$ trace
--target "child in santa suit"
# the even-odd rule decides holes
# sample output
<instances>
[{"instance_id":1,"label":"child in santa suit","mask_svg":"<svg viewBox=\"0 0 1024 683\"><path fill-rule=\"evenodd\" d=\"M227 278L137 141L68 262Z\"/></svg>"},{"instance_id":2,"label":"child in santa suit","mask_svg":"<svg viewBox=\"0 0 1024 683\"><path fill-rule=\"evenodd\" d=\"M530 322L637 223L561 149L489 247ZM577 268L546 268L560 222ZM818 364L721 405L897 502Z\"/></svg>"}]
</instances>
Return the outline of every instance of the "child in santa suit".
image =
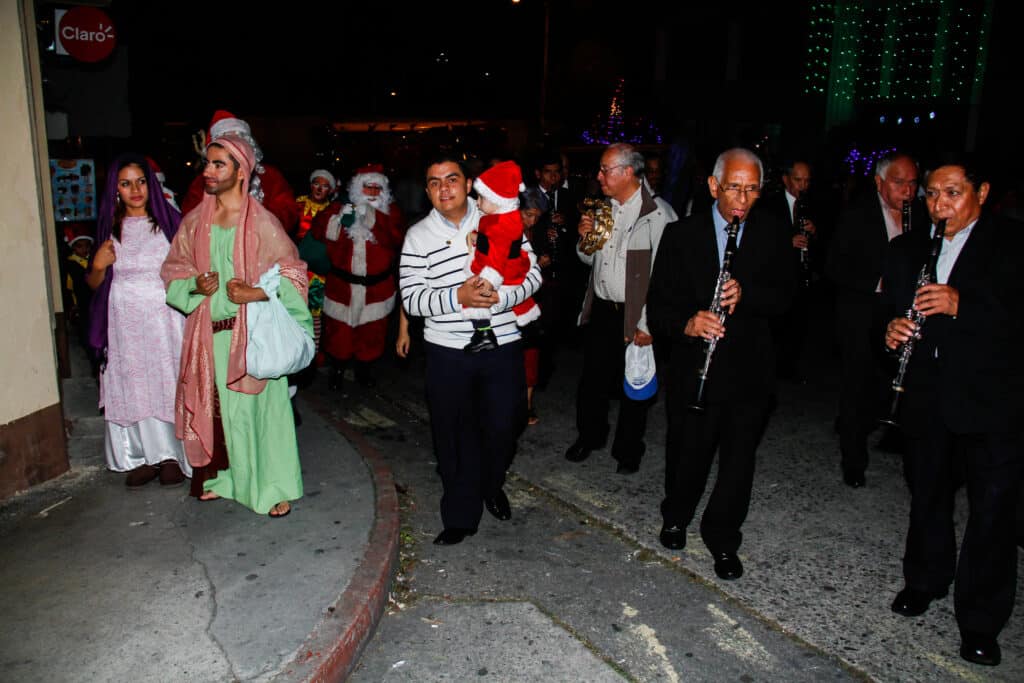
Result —
<instances>
[{"instance_id":1,"label":"child in santa suit","mask_svg":"<svg viewBox=\"0 0 1024 683\"><path fill-rule=\"evenodd\" d=\"M514 286L522 283L531 266L530 257L521 249L524 229L519 209L519 192L524 190L520 168L512 160L496 164L483 172L473 183L478 195L478 207L484 215L480 218L474 250L470 254L466 270L486 280L495 289L503 286ZM463 349L468 353L476 353L498 347L497 339L490 325L490 310L486 308L466 308L462 309L464 318L472 321L475 330L471 340ZM532 297L513 307L518 326L523 327L540 317L540 310Z\"/></svg>"}]
</instances>

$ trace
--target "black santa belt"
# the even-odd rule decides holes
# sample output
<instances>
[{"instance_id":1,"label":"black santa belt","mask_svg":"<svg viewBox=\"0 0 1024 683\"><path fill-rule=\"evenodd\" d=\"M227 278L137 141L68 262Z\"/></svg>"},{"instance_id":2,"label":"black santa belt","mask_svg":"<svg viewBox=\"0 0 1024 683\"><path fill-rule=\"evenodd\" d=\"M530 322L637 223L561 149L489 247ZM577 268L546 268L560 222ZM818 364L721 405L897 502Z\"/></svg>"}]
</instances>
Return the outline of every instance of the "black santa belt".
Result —
<instances>
[{"instance_id":1,"label":"black santa belt","mask_svg":"<svg viewBox=\"0 0 1024 683\"><path fill-rule=\"evenodd\" d=\"M391 269L386 270L379 273L362 276L340 268L332 267L330 273L351 284L366 286L371 286L387 280L393 274Z\"/></svg>"}]
</instances>

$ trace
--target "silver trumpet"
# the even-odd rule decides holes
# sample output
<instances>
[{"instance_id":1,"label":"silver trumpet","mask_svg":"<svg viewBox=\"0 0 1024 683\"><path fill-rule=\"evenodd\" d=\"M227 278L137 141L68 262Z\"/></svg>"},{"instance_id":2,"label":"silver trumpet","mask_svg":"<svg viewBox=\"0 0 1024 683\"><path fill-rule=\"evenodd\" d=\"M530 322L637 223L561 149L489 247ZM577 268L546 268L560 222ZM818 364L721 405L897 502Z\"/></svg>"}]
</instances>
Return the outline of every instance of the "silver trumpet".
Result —
<instances>
[{"instance_id":1,"label":"silver trumpet","mask_svg":"<svg viewBox=\"0 0 1024 683\"><path fill-rule=\"evenodd\" d=\"M726 245L724 252L722 265L718 275L709 311L718 316L719 322L723 324L728 314L721 303L724 284L731 279L731 263L737 249L737 238L740 225L739 217L734 217L728 228ZM698 379L694 401L689 405L689 409L694 412L701 413L706 409L706 403L705 390L710 366L718 341L717 336L705 341L705 353L702 365L697 369Z\"/></svg>"},{"instance_id":2,"label":"silver trumpet","mask_svg":"<svg viewBox=\"0 0 1024 683\"><path fill-rule=\"evenodd\" d=\"M899 359L897 372L891 383L891 396L889 416L880 420L881 423L893 426L900 426L897 417L901 396L905 392L904 381L907 368L915 347L916 342L922 339L921 329L927 318L915 309L912 302L905 314L905 318L913 322L915 326L915 333L899 348ZM937 282L936 268L946 228L946 219L937 222L935 234L931 242L928 258L918 276L915 287L915 292L925 285Z\"/></svg>"}]
</instances>

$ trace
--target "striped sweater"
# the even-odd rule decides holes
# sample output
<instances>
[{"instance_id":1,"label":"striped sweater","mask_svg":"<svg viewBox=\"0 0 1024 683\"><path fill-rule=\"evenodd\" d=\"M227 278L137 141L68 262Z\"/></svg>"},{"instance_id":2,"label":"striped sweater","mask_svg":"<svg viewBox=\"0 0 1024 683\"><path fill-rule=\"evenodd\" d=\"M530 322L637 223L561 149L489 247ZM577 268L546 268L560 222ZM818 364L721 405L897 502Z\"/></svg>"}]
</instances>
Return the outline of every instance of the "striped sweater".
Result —
<instances>
[{"instance_id":1,"label":"striped sweater","mask_svg":"<svg viewBox=\"0 0 1024 683\"><path fill-rule=\"evenodd\" d=\"M463 348L471 339L473 332L472 322L463 318L462 306L457 299L457 290L468 278L465 268L469 252L467 237L476 229L481 215L474 200L469 199L467 212L460 225L456 226L442 217L435 208L423 219L411 227L406 234L399 265L399 284L403 306L408 315L425 317L424 337L427 342L451 348ZM523 248L530 256L532 267L522 285L501 287L498 291L500 301L491 308L491 324L500 345L518 341L520 334L512 308L536 293L541 283L541 276L532 248L524 237Z\"/></svg>"}]
</instances>

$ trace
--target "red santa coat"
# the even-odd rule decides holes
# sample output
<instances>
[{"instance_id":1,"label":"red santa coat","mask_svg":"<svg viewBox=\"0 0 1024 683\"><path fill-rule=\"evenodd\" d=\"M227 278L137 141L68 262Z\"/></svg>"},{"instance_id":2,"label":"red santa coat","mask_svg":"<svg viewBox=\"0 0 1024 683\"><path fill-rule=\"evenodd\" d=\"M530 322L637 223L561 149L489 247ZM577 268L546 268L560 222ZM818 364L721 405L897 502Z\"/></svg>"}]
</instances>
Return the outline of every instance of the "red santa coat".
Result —
<instances>
[{"instance_id":1,"label":"red santa coat","mask_svg":"<svg viewBox=\"0 0 1024 683\"><path fill-rule=\"evenodd\" d=\"M524 232L520 211L514 210L503 214L490 214L482 216L479 222L476 246L470 265L470 271L484 278L496 288L506 285L517 285L523 282L531 266L529 257L521 248ZM540 316L540 310L532 297L513 307L518 326L525 326Z\"/></svg>"},{"instance_id":2,"label":"red santa coat","mask_svg":"<svg viewBox=\"0 0 1024 683\"><path fill-rule=\"evenodd\" d=\"M290 235L293 231L299 219L300 210L296 203L295 197L292 190L281 172L273 166L262 163L264 171L260 175L260 181L264 196L262 204L266 208L280 220L282 225ZM205 193L203 179L201 174L193 179L182 202L182 215L186 214L199 205Z\"/></svg>"},{"instance_id":3,"label":"red santa coat","mask_svg":"<svg viewBox=\"0 0 1024 683\"><path fill-rule=\"evenodd\" d=\"M397 287L393 270L404 239L403 220L397 205L391 204L388 214L378 211L373 212L373 224L367 236L358 236L358 232L339 224L347 212L353 211L352 205L333 202L327 209L320 211L314 219L311 230L313 237L325 243L332 267L326 278L323 314L326 320L325 350L332 357L343 360L354 357L360 360L373 360L383 354L386 332L386 318L394 310Z\"/></svg>"}]
</instances>

